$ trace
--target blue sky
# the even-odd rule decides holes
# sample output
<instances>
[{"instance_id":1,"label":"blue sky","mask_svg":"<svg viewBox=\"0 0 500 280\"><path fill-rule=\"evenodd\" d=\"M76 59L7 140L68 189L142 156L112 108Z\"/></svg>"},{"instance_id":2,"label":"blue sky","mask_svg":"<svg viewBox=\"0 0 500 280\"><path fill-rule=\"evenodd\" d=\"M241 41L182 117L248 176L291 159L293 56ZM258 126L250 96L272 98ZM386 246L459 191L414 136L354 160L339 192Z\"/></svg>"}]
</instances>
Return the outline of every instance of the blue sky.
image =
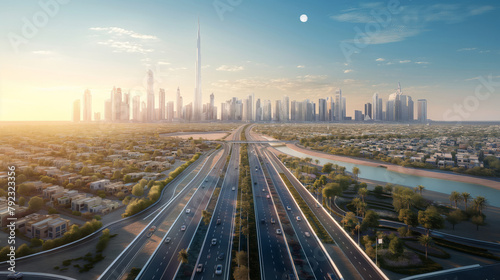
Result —
<instances>
[{"instance_id":1,"label":"blue sky","mask_svg":"<svg viewBox=\"0 0 500 280\"><path fill-rule=\"evenodd\" d=\"M362 109L364 103L371 101L371 97L376 91L385 101L400 81L405 93L416 99L425 98L429 104L429 118L437 120L456 120L457 115L463 120L500 120L500 111L496 105L500 102L500 47L495 28L500 25L500 8L492 1L388 1L382 2L350 1L226 1L75 1L61 0L21 1L9 0L0 2L0 35L0 120L70 120L73 100L81 97L87 87L93 94L93 111L102 111L113 85L144 96L145 74L150 67L155 73L157 81L156 93L159 87L166 88L167 100L172 100L178 86L186 102L191 102L194 92L197 17L200 18L202 42L202 86L205 103L213 91L218 105L233 96L241 98L252 93L258 98L275 100L285 95L297 100L325 98L333 95L339 87L347 99L347 114L353 116L354 109ZM57 3L57 11L48 15L39 3ZM23 34L27 22L33 23L37 30ZM309 20L304 23L299 20L300 14L307 14ZM493 82L484 85L490 75ZM354 53L345 56L346 49Z\"/></svg>"}]
</instances>

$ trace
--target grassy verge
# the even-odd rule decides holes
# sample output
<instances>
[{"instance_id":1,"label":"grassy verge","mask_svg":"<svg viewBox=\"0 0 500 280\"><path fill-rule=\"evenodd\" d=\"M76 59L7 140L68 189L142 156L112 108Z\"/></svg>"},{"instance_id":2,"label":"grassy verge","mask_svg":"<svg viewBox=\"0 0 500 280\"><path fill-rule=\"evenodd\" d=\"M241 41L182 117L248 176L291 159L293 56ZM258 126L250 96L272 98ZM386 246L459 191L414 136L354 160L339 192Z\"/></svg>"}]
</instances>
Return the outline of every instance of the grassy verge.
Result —
<instances>
[{"instance_id":1,"label":"grassy verge","mask_svg":"<svg viewBox=\"0 0 500 280\"><path fill-rule=\"evenodd\" d=\"M429 246L427 254L430 256L434 256L435 257L444 259L448 259L451 257L450 254L443 250L434 246ZM404 240L404 245L408 248L414 251L425 254L425 249L421 249L422 245L418 244L418 242L416 241L412 241L406 240L405 242Z\"/></svg>"},{"instance_id":2,"label":"grassy verge","mask_svg":"<svg viewBox=\"0 0 500 280\"><path fill-rule=\"evenodd\" d=\"M334 243L333 239L329 235L317 218L295 188L284 174L280 173L281 177L292 194L297 202L299 206L311 225L316 234L320 239L324 243Z\"/></svg>"},{"instance_id":3,"label":"grassy verge","mask_svg":"<svg viewBox=\"0 0 500 280\"><path fill-rule=\"evenodd\" d=\"M491 253L486 249L481 248L467 245L450 241L441 238L435 237L433 237L434 243L437 245L448 248L458 251L478 256L496 260L500 260L500 257L496 256Z\"/></svg>"},{"instance_id":4,"label":"grassy verge","mask_svg":"<svg viewBox=\"0 0 500 280\"><path fill-rule=\"evenodd\" d=\"M408 275L414 275L442 270L442 266L431 259L419 254L417 254L419 258L423 263L419 265L411 265L403 267L396 267L390 266L385 262L383 258L379 258L379 263L382 268L389 270L393 272Z\"/></svg>"}]
</instances>

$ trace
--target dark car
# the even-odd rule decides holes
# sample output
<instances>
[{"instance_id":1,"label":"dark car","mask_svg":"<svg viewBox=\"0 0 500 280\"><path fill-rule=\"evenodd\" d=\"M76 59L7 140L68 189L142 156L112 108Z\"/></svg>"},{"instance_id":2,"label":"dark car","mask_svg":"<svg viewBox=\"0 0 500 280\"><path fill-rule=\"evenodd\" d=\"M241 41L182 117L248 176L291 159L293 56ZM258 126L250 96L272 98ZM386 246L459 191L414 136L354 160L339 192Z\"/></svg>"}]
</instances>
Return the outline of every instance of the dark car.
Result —
<instances>
[{"instance_id":1,"label":"dark car","mask_svg":"<svg viewBox=\"0 0 500 280\"><path fill-rule=\"evenodd\" d=\"M218 259L221 260L223 260L225 256L225 255L226 254L222 253L218 255Z\"/></svg>"}]
</instances>

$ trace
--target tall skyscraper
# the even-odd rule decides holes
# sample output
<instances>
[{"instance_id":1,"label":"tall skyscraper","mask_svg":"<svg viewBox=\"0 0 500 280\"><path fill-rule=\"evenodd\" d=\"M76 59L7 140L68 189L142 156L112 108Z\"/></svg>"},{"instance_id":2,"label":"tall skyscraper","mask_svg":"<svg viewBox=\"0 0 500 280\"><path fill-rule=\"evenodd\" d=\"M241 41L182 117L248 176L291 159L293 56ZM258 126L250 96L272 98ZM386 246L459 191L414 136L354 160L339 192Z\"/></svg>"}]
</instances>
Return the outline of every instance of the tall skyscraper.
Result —
<instances>
[{"instance_id":1,"label":"tall skyscraper","mask_svg":"<svg viewBox=\"0 0 500 280\"><path fill-rule=\"evenodd\" d=\"M334 121L335 119L335 103L333 97L327 97L326 106L327 106L327 110L325 120L329 122Z\"/></svg>"},{"instance_id":2,"label":"tall skyscraper","mask_svg":"<svg viewBox=\"0 0 500 280\"><path fill-rule=\"evenodd\" d=\"M343 97L342 96L342 92L340 88L337 94L336 93L335 106L336 104L335 111L335 117L336 121L343 121L343 120L345 116L345 101Z\"/></svg>"},{"instance_id":3,"label":"tall skyscraper","mask_svg":"<svg viewBox=\"0 0 500 280\"><path fill-rule=\"evenodd\" d=\"M127 123L130 119L130 92L123 94L123 99L121 103L121 120L123 121L127 121Z\"/></svg>"},{"instance_id":4,"label":"tall skyscraper","mask_svg":"<svg viewBox=\"0 0 500 280\"><path fill-rule=\"evenodd\" d=\"M208 113L208 120L215 120L215 115L216 115L214 93L211 93L210 98L210 103Z\"/></svg>"},{"instance_id":5,"label":"tall skyscraper","mask_svg":"<svg viewBox=\"0 0 500 280\"><path fill-rule=\"evenodd\" d=\"M106 122L111 122L113 118L112 117L112 110L113 112L112 105L112 99L108 99L105 101L104 116Z\"/></svg>"},{"instance_id":6,"label":"tall skyscraper","mask_svg":"<svg viewBox=\"0 0 500 280\"><path fill-rule=\"evenodd\" d=\"M318 102L318 121L322 122L327 121L328 117L327 110L327 103L325 99L319 99Z\"/></svg>"},{"instance_id":7,"label":"tall skyscraper","mask_svg":"<svg viewBox=\"0 0 500 280\"><path fill-rule=\"evenodd\" d=\"M177 118L182 119L183 117L182 110L183 112L183 102L181 94L180 96L180 91L179 86L177 90L176 101L176 106L177 104L176 110Z\"/></svg>"},{"instance_id":8,"label":"tall skyscraper","mask_svg":"<svg viewBox=\"0 0 500 280\"><path fill-rule=\"evenodd\" d=\"M196 69L196 75L194 100L193 113L194 120L197 121L201 120L202 105L202 101L201 78L201 50L200 27L199 20L198 18L198 22L197 45L197 53L195 69Z\"/></svg>"},{"instance_id":9,"label":"tall skyscraper","mask_svg":"<svg viewBox=\"0 0 500 280\"><path fill-rule=\"evenodd\" d=\"M427 122L427 100L425 99L418 99L417 108L418 112L417 113L419 122L423 123Z\"/></svg>"},{"instance_id":10,"label":"tall skyscraper","mask_svg":"<svg viewBox=\"0 0 500 280\"><path fill-rule=\"evenodd\" d=\"M146 117L148 122L150 121L154 121L155 119L155 106L154 85L154 76L152 71L148 69L147 76L148 74L147 85L147 112Z\"/></svg>"},{"instance_id":11,"label":"tall skyscraper","mask_svg":"<svg viewBox=\"0 0 500 280\"><path fill-rule=\"evenodd\" d=\"M119 121L121 120L122 100L122 95L121 88L118 88L114 87L112 91L112 98L111 96L112 102L112 121Z\"/></svg>"},{"instance_id":12,"label":"tall skyscraper","mask_svg":"<svg viewBox=\"0 0 500 280\"><path fill-rule=\"evenodd\" d=\"M92 97L90 91L91 90L86 89L84 93L83 100L83 121L88 122L92 121L91 120L92 112Z\"/></svg>"},{"instance_id":13,"label":"tall skyscraper","mask_svg":"<svg viewBox=\"0 0 500 280\"><path fill-rule=\"evenodd\" d=\"M378 121L384 120L383 111L383 102L381 98L380 99L378 93L374 93L373 95L372 102L372 119L375 120L380 120Z\"/></svg>"},{"instance_id":14,"label":"tall skyscraper","mask_svg":"<svg viewBox=\"0 0 500 280\"><path fill-rule=\"evenodd\" d=\"M141 106L140 97L141 96L137 95L133 97L132 105L133 111L132 109L133 115L133 121L139 122L141 119L141 114L140 116L141 110Z\"/></svg>"},{"instance_id":15,"label":"tall skyscraper","mask_svg":"<svg viewBox=\"0 0 500 280\"><path fill-rule=\"evenodd\" d=\"M159 94L159 120L164 120L165 118L165 111L166 107L165 100L165 90L161 88L160 87Z\"/></svg>"},{"instance_id":16,"label":"tall skyscraper","mask_svg":"<svg viewBox=\"0 0 500 280\"><path fill-rule=\"evenodd\" d=\"M365 120L372 119L372 103L366 103L364 106L364 118Z\"/></svg>"},{"instance_id":17,"label":"tall skyscraper","mask_svg":"<svg viewBox=\"0 0 500 280\"><path fill-rule=\"evenodd\" d=\"M78 99L74 101L73 106L73 122L80 122L80 99Z\"/></svg>"},{"instance_id":18,"label":"tall skyscraper","mask_svg":"<svg viewBox=\"0 0 500 280\"><path fill-rule=\"evenodd\" d=\"M169 101L167 104L166 109L166 120L170 122L173 120L174 116L174 103L173 101Z\"/></svg>"},{"instance_id":19,"label":"tall skyscraper","mask_svg":"<svg viewBox=\"0 0 500 280\"><path fill-rule=\"evenodd\" d=\"M255 111L255 121L262 121L262 109L261 102L260 98L256 100Z\"/></svg>"},{"instance_id":20,"label":"tall skyscraper","mask_svg":"<svg viewBox=\"0 0 500 280\"><path fill-rule=\"evenodd\" d=\"M284 98L283 96L281 111L282 109L282 114L281 118L283 122L288 122L290 119L290 106L289 97L285 95Z\"/></svg>"}]
</instances>

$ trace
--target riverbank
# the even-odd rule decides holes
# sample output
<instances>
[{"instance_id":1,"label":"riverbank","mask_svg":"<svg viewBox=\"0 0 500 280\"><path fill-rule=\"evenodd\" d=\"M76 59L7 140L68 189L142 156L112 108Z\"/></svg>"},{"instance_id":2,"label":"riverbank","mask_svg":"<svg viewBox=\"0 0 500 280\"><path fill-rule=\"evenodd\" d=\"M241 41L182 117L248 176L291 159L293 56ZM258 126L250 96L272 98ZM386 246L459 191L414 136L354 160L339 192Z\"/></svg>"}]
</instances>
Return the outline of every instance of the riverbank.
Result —
<instances>
[{"instance_id":1,"label":"riverbank","mask_svg":"<svg viewBox=\"0 0 500 280\"><path fill-rule=\"evenodd\" d=\"M486 179L463 175L442 173L426 170L404 167L398 165L378 162L367 160L335 155L330 154L300 147L295 144L286 144L287 147L296 151L313 156L320 157L331 160L340 161L355 164L376 167L383 167L390 171L411 175L454 181L473 184L478 184L498 190L500 190L500 182Z\"/></svg>"}]
</instances>

